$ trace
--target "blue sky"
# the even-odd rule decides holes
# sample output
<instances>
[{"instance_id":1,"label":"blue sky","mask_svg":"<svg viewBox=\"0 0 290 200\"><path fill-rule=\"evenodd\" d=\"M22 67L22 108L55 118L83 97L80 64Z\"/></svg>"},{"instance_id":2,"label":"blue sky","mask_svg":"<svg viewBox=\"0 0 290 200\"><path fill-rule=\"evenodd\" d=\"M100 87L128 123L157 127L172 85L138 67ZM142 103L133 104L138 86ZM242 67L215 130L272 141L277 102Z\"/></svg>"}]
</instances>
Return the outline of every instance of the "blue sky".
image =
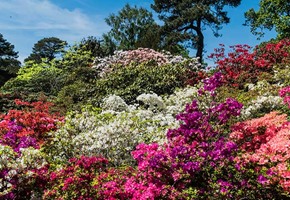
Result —
<instances>
[{"instance_id":1,"label":"blue sky","mask_svg":"<svg viewBox=\"0 0 290 200\"><path fill-rule=\"evenodd\" d=\"M69 44L73 44L88 36L94 36L98 38L104 33L108 32L110 28L106 24L104 19L112 13L117 13L127 2L131 5L141 6L150 9L150 5L154 0L63 0L0 0L0 31L7 40L15 46L15 50L19 52L19 60L23 61L31 52L34 44L39 40L45 37L57 37L68 42ZM258 9L259 0L242 0L241 6L234 8L227 8L228 14L232 21L221 30L222 37L215 38L209 29L204 31L205 39L205 45L206 55L212 52L215 47L216 49L221 42L226 45L243 44L247 44L254 46L263 41L266 41L277 36L274 31L267 32L264 38L258 40L250 32L250 28L242 25L245 21L244 16L244 12L251 8ZM191 55L196 54L192 50Z\"/></svg>"}]
</instances>

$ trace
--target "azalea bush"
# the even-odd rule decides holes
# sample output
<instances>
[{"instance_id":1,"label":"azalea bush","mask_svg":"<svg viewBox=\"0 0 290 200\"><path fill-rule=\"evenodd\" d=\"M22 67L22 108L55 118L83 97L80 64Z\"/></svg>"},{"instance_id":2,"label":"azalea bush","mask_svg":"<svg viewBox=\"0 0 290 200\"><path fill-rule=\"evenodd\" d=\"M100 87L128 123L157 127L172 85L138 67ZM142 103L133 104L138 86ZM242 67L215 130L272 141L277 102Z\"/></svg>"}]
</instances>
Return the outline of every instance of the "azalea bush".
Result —
<instances>
[{"instance_id":1,"label":"azalea bush","mask_svg":"<svg viewBox=\"0 0 290 200\"><path fill-rule=\"evenodd\" d=\"M81 112L71 112L66 118L66 123L59 130L48 133L52 139L46 146L45 150L55 162L65 162L72 157L83 155L95 156L100 155L109 159L114 165L131 164L135 163L130 153L140 142L151 143L153 142L162 143L166 142L166 129L178 126L178 122L175 118L176 114L182 111L187 103L191 102L197 95L198 90L194 87L188 87L184 89L175 91L172 95L163 98L154 93L142 94L136 98L139 104L127 105L121 97L114 95L109 96L103 100L101 111L97 109L87 107Z\"/></svg>"},{"instance_id":2,"label":"azalea bush","mask_svg":"<svg viewBox=\"0 0 290 200\"><path fill-rule=\"evenodd\" d=\"M62 169L54 171L49 174L48 183L44 192L43 198L46 199L87 199L85 200L91 199L95 199L97 193L93 185L94 178L98 175L97 174L104 170L109 161L101 157L94 157L82 156L78 158L71 158L68 164L62 167Z\"/></svg>"},{"instance_id":3,"label":"azalea bush","mask_svg":"<svg viewBox=\"0 0 290 200\"><path fill-rule=\"evenodd\" d=\"M271 184L276 185L274 184L280 185L276 187L282 187L285 194L289 194L290 189L289 184L289 174L290 172L288 168L289 153L289 149L288 147L290 143L289 136L289 121L288 123L286 114L280 115L276 112L272 112L262 117L243 122L238 123L233 127L233 131L230 136L238 145L242 152L241 156L236 158L237 160L245 165L255 166L254 168L259 174L260 180L265 187L270 187Z\"/></svg>"},{"instance_id":4,"label":"azalea bush","mask_svg":"<svg viewBox=\"0 0 290 200\"><path fill-rule=\"evenodd\" d=\"M0 115L0 156L1 162L0 168L1 186L3 186L0 192L7 199L29 198L29 195L34 194L33 191L37 190L36 184L40 180L37 171L41 169L46 163L44 156L39 150L44 142L48 140L47 133L58 128L58 123L62 122L63 118L56 113L51 113L49 108L53 105L48 102L35 102L31 103L18 100L15 100L15 104L18 106L18 110L10 110L5 114Z\"/></svg>"},{"instance_id":5,"label":"azalea bush","mask_svg":"<svg viewBox=\"0 0 290 200\"><path fill-rule=\"evenodd\" d=\"M29 199L34 196L35 197L41 197L43 192L43 187L46 183L46 181L42 175L47 173L45 167L47 164L45 157L41 151L32 147L24 148L20 148L19 152L15 152L10 146L0 144L0 187L0 198L9 200L16 199Z\"/></svg>"},{"instance_id":6,"label":"azalea bush","mask_svg":"<svg viewBox=\"0 0 290 200\"><path fill-rule=\"evenodd\" d=\"M255 170L260 173L260 179L265 187L269 187L270 184L275 184L280 185L277 187L282 187L285 194L289 194L290 190L289 181L290 183L289 176L290 173L289 168L289 148L290 142L289 137L290 129L286 114L280 114L277 112L272 112L259 118L253 119L235 124L232 128L233 132L230 134L230 138L235 141L241 150L242 155L235 159L245 164L243 165L248 165L255 166ZM280 96L284 98L284 103L289 106L289 87L284 87L279 92Z\"/></svg>"},{"instance_id":7,"label":"azalea bush","mask_svg":"<svg viewBox=\"0 0 290 200\"><path fill-rule=\"evenodd\" d=\"M46 134L50 131L56 130L58 123L64 119L56 113L50 113L49 109L53 105L48 102L36 102L30 103L19 100L15 100L16 105L22 106L22 109L16 110L11 110L6 114L0 115L0 143L12 147L17 153L20 148L26 148L30 146L37 148L48 138Z\"/></svg>"},{"instance_id":8,"label":"azalea bush","mask_svg":"<svg viewBox=\"0 0 290 200\"><path fill-rule=\"evenodd\" d=\"M289 59L290 51L289 49L290 43L289 39L284 39L275 43L270 42L263 45L257 47L253 50L249 45L238 45L230 46L231 51L227 55L226 53L224 44L208 57L215 59L214 60L217 65L219 70L223 73L224 77L224 81L228 84L234 86L242 86L245 82L254 83L258 81L258 77L265 72L269 73L273 75L273 66L278 64L289 63Z\"/></svg>"}]
</instances>

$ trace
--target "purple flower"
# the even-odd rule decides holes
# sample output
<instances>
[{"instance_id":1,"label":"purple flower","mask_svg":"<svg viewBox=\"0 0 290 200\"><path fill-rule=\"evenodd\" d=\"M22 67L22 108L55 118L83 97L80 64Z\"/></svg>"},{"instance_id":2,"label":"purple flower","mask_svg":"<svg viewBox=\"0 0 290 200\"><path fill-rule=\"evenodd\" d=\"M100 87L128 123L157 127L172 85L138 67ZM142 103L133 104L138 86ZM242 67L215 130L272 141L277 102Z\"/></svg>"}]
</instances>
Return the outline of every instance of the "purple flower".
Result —
<instances>
[{"instance_id":1,"label":"purple flower","mask_svg":"<svg viewBox=\"0 0 290 200\"><path fill-rule=\"evenodd\" d=\"M275 173L274 171L270 169L269 170L268 169L266 173L269 177L270 176L276 175L276 171Z\"/></svg>"},{"instance_id":2,"label":"purple flower","mask_svg":"<svg viewBox=\"0 0 290 200\"><path fill-rule=\"evenodd\" d=\"M186 172L196 172L200 170L200 162L186 162L188 163L184 163L182 168L184 168L182 169Z\"/></svg>"},{"instance_id":3,"label":"purple flower","mask_svg":"<svg viewBox=\"0 0 290 200\"><path fill-rule=\"evenodd\" d=\"M26 137L21 137L19 142L17 146L14 150L15 152L19 153L21 148L26 148L30 147L39 148L39 147L35 138L33 138L28 136Z\"/></svg>"},{"instance_id":4,"label":"purple flower","mask_svg":"<svg viewBox=\"0 0 290 200\"><path fill-rule=\"evenodd\" d=\"M149 160L149 164L151 166L149 167L156 168L163 166L161 165L163 161L167 161L167 157L165 155L161 154L158 154L156 155L152 158Z\"/></svg>"},{"instance_id":5,"label":"purple flower","mask_svg":"<svg viewBox=\"0 0 290 200\"><path fill-rule=\"evenodd\" d=\"M258 182L263 185L267 183L268 179L262 175L260 174L258 177Z\"/></svg>"},{"instance_id":6,"label":"purple flower","mask_svg":"<svg viewBox=\"0 0 290 200\"><path fill-rule=\"evenodd\" d=\"M204 80L204 85L203 89L206 91L213 92L214 90L222 85L222 73L218 72L219 73L216 73L212 76L211 77Z\"/></svg>"}]
</instances>

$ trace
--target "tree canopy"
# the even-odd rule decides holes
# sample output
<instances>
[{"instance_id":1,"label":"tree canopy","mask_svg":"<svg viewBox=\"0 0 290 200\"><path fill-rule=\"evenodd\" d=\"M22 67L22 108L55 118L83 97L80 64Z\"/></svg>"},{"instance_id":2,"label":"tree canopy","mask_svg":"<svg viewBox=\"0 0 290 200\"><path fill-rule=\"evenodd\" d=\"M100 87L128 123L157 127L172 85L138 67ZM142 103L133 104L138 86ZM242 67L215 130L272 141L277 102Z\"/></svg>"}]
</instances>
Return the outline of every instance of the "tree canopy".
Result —
<instances>
[{"instance_id":1,"label":"tree canopy","mask_svg":"<svg viewBox=\"0 0 290 200\"><path fill-rule=\"evenodd\" d=\"M158 26L154 21L152 13L144 8L131 7L129 4L126 4L124 8L119 11L117 15L112 14L107 18L105 20L108 25L111 26L111 30L107 33L105 37L106 39L111 38L115 44L118 49L126 50L130 50L135 49L139 47L145 47L155 49L158 47L159 41L159 37L151 37L153 31L151 30L155 29L155 35L158 31L156 32Z\"/></svg>"},{"instance_id":2,"label":"tree canopy","mask_svg":"<svg viewBox=\"0 0 290 200\"><path fill-rule=\"evenodd\" d=\"M174 40L178 40L181 42L191 42L191 46L197 49L196 55L202 62L202 58L204 47L204 40L203 29L207 26L211 28L215 36L219 36L218 31L222 28L222 24L226 24L229 23L230 19L227 15L227 13L224 9L225 6L237 7L240 4L241 0L218 0L214 1L210 0L170 0L172 1L164 0L154 0L154 4L151 5L152 9L159 13L159 18L164 21L163 34L168 35L173 35Z\"/></svg>"},{"instance_id":3,"label":"tree canopy","mask_svg":"<svg viewBox=\"0 0 290 200\"><path fill-rule=\"evenodd\" d=\"M4 85L5 82L11 78L16 76L16 74L20 67L21 62L17 60L18 56L18 51L17 53L14 49L14 45L10 44L6 39L5 40L2 34L0 34L0 86Z\"/></svg>"},{"instance_id":4,"label":"tree canopy","mask_svg":"<svg viewBox=\"0 0 290 200\"><path fill-rule=\"evenodd\" d=\"M258 11L256 11L252 8L245 13L246 21L245 25L249 25L251 28L251 32L255 35L257 35L260 39L264 34L264 29L272 30L274 28L278 34L278 37L281 38L289 37L290 35L290 1L288 0L261 0L260 3L260 7Z\"/></svg>"},{"instance_id":5,"label":"tree canopy","mask_svg":"<svg viewBox=\"0 0 290 200\"><path fill-rule=\"evenodd\" d=\"M55 58L56 58L57 55L62 53L64 52L64 48L67 44L67 42L55 37L47 37L49 38L44 38L40 40L36 43L34 45L32 52L29 56L29 57L25 59L25 62L29 61L33 61L37 63L41 63L43 58L44 59L45 59L47 63Z\"/></svg>"}]
</instances>

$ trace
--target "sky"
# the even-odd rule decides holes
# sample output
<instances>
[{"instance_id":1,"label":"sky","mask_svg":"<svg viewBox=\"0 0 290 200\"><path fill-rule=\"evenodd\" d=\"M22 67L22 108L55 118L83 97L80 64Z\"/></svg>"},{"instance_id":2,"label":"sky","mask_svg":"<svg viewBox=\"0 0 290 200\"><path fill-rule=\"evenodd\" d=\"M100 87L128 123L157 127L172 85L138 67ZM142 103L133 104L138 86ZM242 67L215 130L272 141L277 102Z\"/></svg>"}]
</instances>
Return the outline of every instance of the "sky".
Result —
<instances>
[{"instance_id":1,"label":"sky","mask_svg":"<svg viewBox=\"0 0 290 200\"><path fill-rule=\"evenodd\" d=\"M15 46L15 50L19 52L19 60L22 61L32 52L33 45L38 41L46 37L57 37L68 42L71 46L82 39L89 36L94 36L100 39L102 35L111 29L103 20L111 14L116 14L128 3L132 6L143 7L148 9L154 13L150 6L155 0L0 0L0 32L6 40ZM244 13L251 8L259 9L259 0L242 0L241 6L234 8L226 8L226 9L231 20L229 24L223 26L221 31L222 37L215 38L212 32L209 28L204 31L205 41L205 57L214 51L214 48L218 48L219 44L225 44L226 46L238 44L246 44L254 46L262 42L276 37L275 31L268 31L261 40L257 40L256 36L251 35L250 28L242 25L245 22ZM195 51L191 50L189 55L194 56ZM205 60L211 65L213 61ZM154 15L158 22L157 14Z\"/></svg>"}]
</instances>

